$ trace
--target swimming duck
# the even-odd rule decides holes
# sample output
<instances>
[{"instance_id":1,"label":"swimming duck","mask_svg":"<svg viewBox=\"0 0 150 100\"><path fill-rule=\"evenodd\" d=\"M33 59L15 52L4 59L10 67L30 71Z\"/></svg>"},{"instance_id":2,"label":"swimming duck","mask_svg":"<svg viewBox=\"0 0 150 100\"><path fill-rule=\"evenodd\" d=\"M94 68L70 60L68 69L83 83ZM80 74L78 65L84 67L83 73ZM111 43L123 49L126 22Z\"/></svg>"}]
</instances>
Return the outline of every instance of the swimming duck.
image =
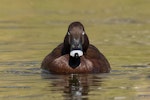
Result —
<instances>
[{"instance_id":1,"label":"swimming duck","mask_svg":"<svg viewBox=\"0 0 150 100\"><path fill-rule=\"evenodd\" d=\"M41 67L42 69L47 70L52 73L57 74L68 74L87 73L107 73L111 71L110 65L108 61L102 53L93 45L89 43L89 39L85 31L83 24L80 22L73 22L69 25L68 30L64 38L64 42L58 45L51 53L46 56L42 62Z\"/></svg>"}]
</instances>

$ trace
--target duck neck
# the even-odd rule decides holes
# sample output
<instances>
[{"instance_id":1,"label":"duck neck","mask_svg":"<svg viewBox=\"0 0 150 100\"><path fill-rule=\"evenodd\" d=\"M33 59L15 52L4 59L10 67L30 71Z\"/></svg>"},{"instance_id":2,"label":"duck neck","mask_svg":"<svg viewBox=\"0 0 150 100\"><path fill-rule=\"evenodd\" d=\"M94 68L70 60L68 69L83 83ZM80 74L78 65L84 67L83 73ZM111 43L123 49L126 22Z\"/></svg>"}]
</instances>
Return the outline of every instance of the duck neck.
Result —
<instances>
[{"instance_id":1,"label":"duck neck","mask_svg":"<svg viewBox=\"0 0 150 100\"><path fill-rule=\"evenodd\" d=\"M70 55L69 61L69 65L74 69L80 65L80 57L71 57Z\"/></svg>"}]
</instances>

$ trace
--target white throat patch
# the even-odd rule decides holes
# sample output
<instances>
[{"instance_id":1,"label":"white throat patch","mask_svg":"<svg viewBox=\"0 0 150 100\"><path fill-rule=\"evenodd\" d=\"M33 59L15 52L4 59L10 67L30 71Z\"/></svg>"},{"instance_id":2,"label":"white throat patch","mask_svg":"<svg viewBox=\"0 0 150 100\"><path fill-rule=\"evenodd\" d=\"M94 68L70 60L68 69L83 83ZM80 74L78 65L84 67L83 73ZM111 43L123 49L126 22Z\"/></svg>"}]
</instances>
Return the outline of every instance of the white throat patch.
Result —
<instances>
[{"instance_id":1,"label":"white throat patch","mask_svg":"<svg viewBox=\"0 0 150 100\"><path fill-rule=\"evenodd\" d=\"M78 54L79 56L79 57L83 55L83 51L79 50L74 50L70 52L70 56L75 57L75 54Z\"/></svg>"}]
</instances>

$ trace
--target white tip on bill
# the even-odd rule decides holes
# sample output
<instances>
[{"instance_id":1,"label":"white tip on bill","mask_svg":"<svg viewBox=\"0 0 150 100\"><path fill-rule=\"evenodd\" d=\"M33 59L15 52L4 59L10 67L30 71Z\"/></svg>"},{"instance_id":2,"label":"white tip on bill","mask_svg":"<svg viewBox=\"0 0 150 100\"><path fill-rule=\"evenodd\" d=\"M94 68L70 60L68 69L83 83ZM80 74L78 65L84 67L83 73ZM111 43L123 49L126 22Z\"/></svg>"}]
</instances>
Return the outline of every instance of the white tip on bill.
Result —
<instances>
[{"instance_id":1,"label":"white tip on bill","mask_svg":"<svg viewBox=\"0 0 150 100\"><path fill-rule=\"evenodd\" d=\"M74 50L70 52L70 56L75 57L76 52L78 55L78 56L82 56L83 55L83 51L79 50Z\"/></svg>"}]
</instances>

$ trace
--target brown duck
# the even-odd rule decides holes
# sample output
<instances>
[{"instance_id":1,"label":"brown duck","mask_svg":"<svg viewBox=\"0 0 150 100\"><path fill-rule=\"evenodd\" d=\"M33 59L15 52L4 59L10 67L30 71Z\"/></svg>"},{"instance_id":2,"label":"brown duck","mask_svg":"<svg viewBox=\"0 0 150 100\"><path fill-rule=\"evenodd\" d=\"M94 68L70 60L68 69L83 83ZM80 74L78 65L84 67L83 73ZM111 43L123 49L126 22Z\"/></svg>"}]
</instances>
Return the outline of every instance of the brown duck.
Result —
<instances>
[{"instance_id":1,"label":"brown duck","mask_svg":"<svg viewBox=\"0 0 150 100\"><path fill-rule=\"evenodd\" d=\"M51 73L58 74L66 74L83 73L105 73L110 72L110 65L108 61L105 57L96 47L91 44L89 44L89 40L87 35L84 29L84 26L79 22L73 22L69 25L67 33L64 39L64 42L60 44L49 54L45 57L42 63L41 68L50 71Z\"/></svg>"}]
</instances>

